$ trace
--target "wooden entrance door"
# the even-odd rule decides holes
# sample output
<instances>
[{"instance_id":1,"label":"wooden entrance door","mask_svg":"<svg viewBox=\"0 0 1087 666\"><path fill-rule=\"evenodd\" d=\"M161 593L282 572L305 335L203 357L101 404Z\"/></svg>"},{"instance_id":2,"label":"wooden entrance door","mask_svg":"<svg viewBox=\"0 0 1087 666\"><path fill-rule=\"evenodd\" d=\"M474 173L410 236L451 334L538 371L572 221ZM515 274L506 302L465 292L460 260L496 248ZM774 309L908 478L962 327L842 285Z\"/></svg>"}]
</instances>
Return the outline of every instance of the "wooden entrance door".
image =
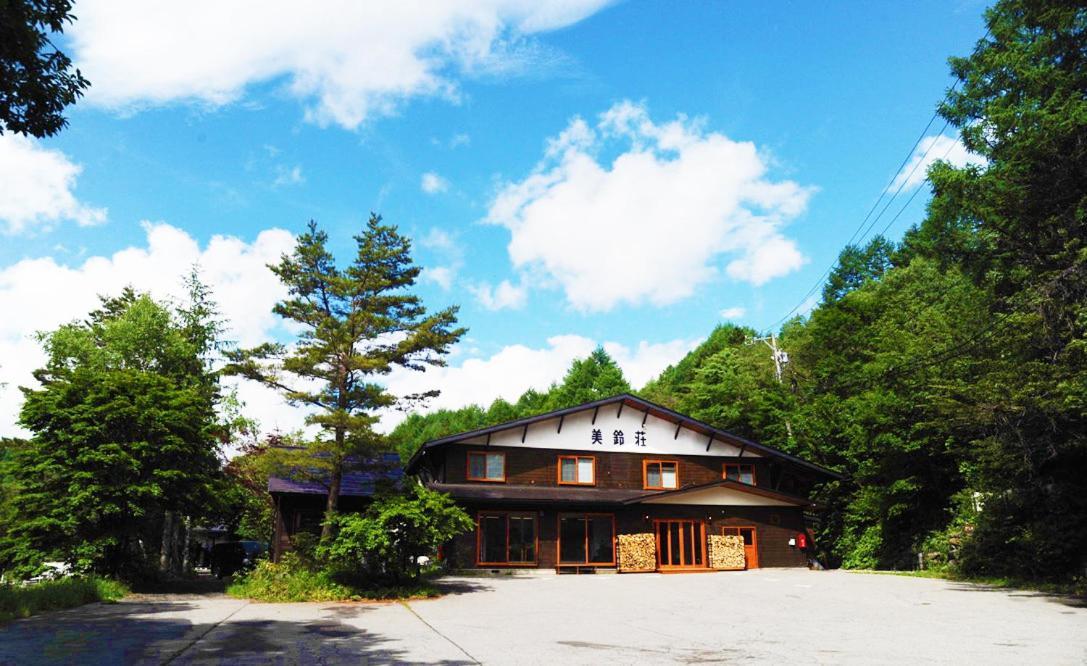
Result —
<instances>
[{"instance_id":1,"label":"wooden entrance door","mask_svg":"<svg viewBox=\"0 0 1087 666\"><path fill-rule=\"evenodd\" d=\"M659 569L692 569L705 568L705 531L703 522L695 520L655 520L657 548L657 561Z\"/></svg>"},{"instance_id":2,"label":"wooden entrance door","mask_svg":"<svg viewBox=\"0 0 1087 666\"><path fill-rule=\"evenodd\" d=\"M741 536L744 542L745 560L747 569L752 569L759 568L756 529L755 527L741 526L736 527L730 526L722 527L722 535L732 535Z\"/></svg>"}]
</instances>

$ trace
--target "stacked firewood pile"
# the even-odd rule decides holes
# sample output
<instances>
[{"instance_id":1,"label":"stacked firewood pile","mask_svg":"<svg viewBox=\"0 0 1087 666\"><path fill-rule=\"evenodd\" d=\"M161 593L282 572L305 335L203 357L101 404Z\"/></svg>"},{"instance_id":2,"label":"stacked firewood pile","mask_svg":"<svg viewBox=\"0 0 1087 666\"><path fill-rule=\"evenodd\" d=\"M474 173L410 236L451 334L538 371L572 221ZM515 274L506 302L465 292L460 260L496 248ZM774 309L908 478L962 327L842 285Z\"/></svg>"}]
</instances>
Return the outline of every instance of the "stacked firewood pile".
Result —
<instances>
[{"instance_id":1,"label":"stacked firewood pile","mask_svg":"<svg viewBox=\"0 0 1087 666\"><path fill-rule=\"evenodd\" d=\"M656 546L654 533L638 533L636 534L623 534L618 536L618 567L621 572L650 572L656 570Z\"/></svg>"},{"instance_id":2,"label":"stacked firewood pile","mask_svg":"<svg viewBox=\"0 0 1087 666\"><path fill-rule=\"evenodd\" d=\"M709 535L709 560L711 568L722 570L741 570L745 568L745 558L743 538L737 535Z\"/></svg>"}]
</instances>

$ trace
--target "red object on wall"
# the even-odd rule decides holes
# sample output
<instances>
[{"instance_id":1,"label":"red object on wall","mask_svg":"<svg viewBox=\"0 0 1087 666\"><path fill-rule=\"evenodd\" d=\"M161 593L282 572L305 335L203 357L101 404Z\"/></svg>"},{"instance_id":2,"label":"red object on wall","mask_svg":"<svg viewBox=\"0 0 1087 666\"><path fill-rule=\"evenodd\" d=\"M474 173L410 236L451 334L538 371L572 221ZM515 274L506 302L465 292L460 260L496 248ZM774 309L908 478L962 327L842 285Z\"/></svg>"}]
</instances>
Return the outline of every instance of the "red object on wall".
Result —
<instances>
[{"instance_id":1,"label":"red object on wall","mask_svg":"<svg viewBox=\"0 0 1087 666\"><path fill-rule=\"evenodd\" d=\"M807 545L807 537L806 533L799 533L797 536L796 542L799 549L806 549Z\"/></svg>"}]
</instances>

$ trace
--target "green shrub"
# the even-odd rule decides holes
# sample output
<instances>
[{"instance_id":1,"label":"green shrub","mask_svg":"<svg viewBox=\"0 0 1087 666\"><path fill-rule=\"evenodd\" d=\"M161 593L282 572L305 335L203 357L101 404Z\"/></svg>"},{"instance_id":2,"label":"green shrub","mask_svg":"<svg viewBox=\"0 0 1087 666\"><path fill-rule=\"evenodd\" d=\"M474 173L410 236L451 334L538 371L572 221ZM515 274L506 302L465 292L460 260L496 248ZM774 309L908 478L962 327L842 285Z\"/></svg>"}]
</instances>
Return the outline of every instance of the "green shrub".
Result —
<instances>
[{"instance_id":1,"label":"green shrub","mask_svg":"<svg viewBox=\"0 0 1087 666\"><path fill-rule=\"evenodd\" d=\"M353 592L349 588L334 581L328 572L306 566L292 553L286 553L278 563L267 560L260 561L253 570L235 579L228 587L227 592L233 596L271 602L324 601L333 601L351 598Z\"/></svg>"},{"instance_id":2,"label":"green shrub","mask_svg":"<svg viewBox=\"0 0 1087 666\"><path fill-rule=\"evenodd\" d=\"M364 575L368 580L397 586L420 579L424 570L418 561L422 556L433 557L443 543L475 526L471 517L445 494L433 491L415 483L400 493L381 496L362 515L350 514L339 515L333 519L334 537L331 541L318 545L317 556L334 570Z\"/></svg>"},{"instance_id":3,"label":"green shrub","mask_svg":"<svg viewBox=\"0 0 1087 666\"><path fill-rule=\"evenodd\" d=\"M312 569L318 567L319 563L317 555L317 550L319 542L319 536L312 533L303 531L291 536L290 540L293 556L298 558L301 564Z\"/></svg>"},{"instance_id":4,"label":"green shrub","mask_svg":"<svg viewBox=\"0 0 1087 666\"><path fill-rule=\"evenodd\" d=\"M292 553L286 553L279 562L261 561L251 572L239 577L228 587L227 592L232 596L266 602L338 601L411 598L436 596L438 592L435 588L423 582L398 586L369 586L365 578L357 574L309 566L306 562Z\"/></svg>"},{"instance_id":5,"label":"green shrub","mask_svg":"<svg viewBox=\"0 0 1087 666\"><path fill-rule=\"evenodd\" d=\"M300 534L291 539L295 551L285 554L278 563L262 560L252 571L236 578L226 591L233 596L271 602L328 601L430 597L440 592L425 581L436 567L420 565L420 556L433 556L441 545L454 536L473 527L473 520L447 496L414 484L403 491L379 496L363 515L349 514L336 516L333 520L335 537L319 543L314 535Z\"/></svg>"},{"instance_id":6,"label":"green shrub","mask_svg":"<svg viewBox=\"0 0 1087 666\"><path fill-rule=\"evenodd\" d=\"M962 572L962 552L965 544L968 549L978 518L977 503L972 489L965 489L953 495L950 519L945 526L926 535L921 541L920 551L923 555L924 569L936 572L944 572L951 576Z\"/></svg>"},{"instance_id":7,"label":"green shrub","mask_svg":"<svg viewBox=\"0 0 1087 666\"><path fill-rule=\"evenodd\" d=\"M46 611L70 608L94 602L111 602L119 600L128 593L127 588L121 583L114 580L91 576L92 577L75 577L41 582L33 585L25 586L10 584L0 585L0 622L29 616Z\"/></svg>"},{"instance_id":8,"label":"green shrub","mask_svg":"<svg viewBox=\"0 0 1087 666\"><path fill-rule=\"evenodd\" d=\"M880 525L870 525L861 530L859 535L852 529L847 529L842 539L842 543L845 554L842 563L843 567L849 569L880 569L878 553L883 543Z\"/></svg>"}]
</instances>

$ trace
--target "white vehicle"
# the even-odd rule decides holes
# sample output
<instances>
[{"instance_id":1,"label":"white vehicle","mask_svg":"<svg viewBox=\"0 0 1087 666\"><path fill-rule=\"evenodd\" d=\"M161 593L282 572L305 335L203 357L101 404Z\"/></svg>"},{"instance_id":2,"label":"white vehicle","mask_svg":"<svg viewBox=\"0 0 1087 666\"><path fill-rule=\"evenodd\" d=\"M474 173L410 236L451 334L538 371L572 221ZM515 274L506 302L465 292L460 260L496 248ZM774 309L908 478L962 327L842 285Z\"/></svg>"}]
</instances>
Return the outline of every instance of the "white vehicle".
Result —
<instances>
[{"instance_id":1,"label":"white vehicle","mask_svg":"<svg viewBox=\"0 0 1087 666\"><path fill-rule=\"evenodd\" d=\"M60 579L72 575L72 568L70 564L66 562L56 561L43 563L46 568L43 572L27 580L30 584L44 581Z\"/></svg>"}]
</instances>

